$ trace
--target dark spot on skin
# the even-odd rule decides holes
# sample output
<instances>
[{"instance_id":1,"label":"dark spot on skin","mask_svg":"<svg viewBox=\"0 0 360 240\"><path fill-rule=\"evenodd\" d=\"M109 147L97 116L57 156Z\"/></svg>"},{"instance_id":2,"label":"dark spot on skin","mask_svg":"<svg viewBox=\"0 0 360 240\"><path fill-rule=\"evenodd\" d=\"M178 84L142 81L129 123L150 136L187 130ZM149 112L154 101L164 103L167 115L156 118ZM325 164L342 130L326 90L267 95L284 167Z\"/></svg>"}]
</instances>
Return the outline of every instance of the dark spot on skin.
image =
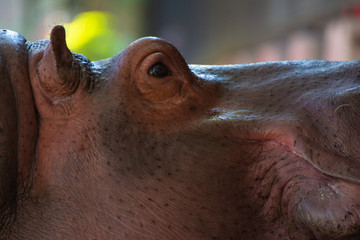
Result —
<instances>
[{"instance_id":1,"label":"dark spot on skin","mask_svg":"<svg viewBox=\"0 0 360 240\"><path fill-rule=\"evenodd\" d=\"M196 107L194 106L190 106L189 109L189 111L195 111L196 109Z\"/></svg>"},{"instance_id":2,"label":"dark spot on skin","mask_svg":"<svg viewBox=\"0 0 360 240\"><path fill-rule=\"evenodd\" d=\"M294 148L296 145L296 139L294 142Z\"/></svg>"}]
</instances>

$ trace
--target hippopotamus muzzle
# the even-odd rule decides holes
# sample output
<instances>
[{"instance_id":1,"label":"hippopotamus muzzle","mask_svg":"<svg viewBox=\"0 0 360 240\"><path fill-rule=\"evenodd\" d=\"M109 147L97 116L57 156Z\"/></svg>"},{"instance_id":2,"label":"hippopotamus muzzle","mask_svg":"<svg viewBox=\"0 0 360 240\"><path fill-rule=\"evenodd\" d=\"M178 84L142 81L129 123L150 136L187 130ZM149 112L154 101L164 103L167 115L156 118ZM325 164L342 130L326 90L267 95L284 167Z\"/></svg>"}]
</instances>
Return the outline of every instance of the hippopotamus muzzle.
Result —
<instances>
[{"instance_id":1,"label":"hippopotamus muzzle","mask_svg":"<svg viewBox=\"0 0 360 240\"><path fill-rule=\"evenodd\" d=\"M50 40L28 42L19 34L9 31L0 31L0 216L4 223L0 235L4 239L276 239L360 239L360 62L300 61L267 62L238 65L188 65L175 47L164 40L152 37L139 39L112 58L92 62L82 55L71 52L66 45L64 28L56 25L50 35Z\"/></svg>"}]
</instances>

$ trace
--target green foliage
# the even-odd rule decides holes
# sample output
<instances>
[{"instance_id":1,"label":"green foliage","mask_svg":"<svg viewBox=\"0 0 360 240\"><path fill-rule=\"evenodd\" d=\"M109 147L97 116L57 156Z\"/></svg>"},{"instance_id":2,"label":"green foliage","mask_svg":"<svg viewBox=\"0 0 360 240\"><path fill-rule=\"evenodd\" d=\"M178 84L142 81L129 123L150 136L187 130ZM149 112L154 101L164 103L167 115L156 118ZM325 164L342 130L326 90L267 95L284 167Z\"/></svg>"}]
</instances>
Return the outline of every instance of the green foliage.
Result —
<instances>
[{"instance_id":1,"label":"green foliage","mask_svg":"<svg viewBox=\"0 0 360 240\"><path fill-rule=\"evenodd\" d=\"M92 61L107 58L112 56L128 45L131 40L131 37L127 36L126 33L120 33L116 25L116 17L110 13L94 11L92 12L84 12L77 15L72 22L64 25L66 30L67 35L66 39L68 46L71 51L85 55Z\"/></svg>"}]
</instances>

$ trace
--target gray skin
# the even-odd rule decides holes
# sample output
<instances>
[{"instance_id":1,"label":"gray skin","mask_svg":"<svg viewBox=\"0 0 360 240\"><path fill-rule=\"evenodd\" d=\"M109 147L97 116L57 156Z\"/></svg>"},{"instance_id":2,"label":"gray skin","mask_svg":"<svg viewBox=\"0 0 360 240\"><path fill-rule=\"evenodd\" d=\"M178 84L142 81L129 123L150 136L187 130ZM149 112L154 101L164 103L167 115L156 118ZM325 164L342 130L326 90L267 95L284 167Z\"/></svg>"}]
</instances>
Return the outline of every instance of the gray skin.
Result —
<instances>
[{"instance_id":1,"label":"gray skin","mask_svg":"<svg viewBox=\"0 0 360 240\"><path fill-rule=\"evenodd\" d=\"M63 26L55 26L48 40L29 42L14 32L0 31L0 179L1 239L260 239L293 240L324 239L360 239L360 94L359 61L347 62L309 61L275 62L222 66L187 65L175 47L158 38L142 38L112 58L92 63L82 55L71 53L66 45Z\"/></svg>"}]
</instances>

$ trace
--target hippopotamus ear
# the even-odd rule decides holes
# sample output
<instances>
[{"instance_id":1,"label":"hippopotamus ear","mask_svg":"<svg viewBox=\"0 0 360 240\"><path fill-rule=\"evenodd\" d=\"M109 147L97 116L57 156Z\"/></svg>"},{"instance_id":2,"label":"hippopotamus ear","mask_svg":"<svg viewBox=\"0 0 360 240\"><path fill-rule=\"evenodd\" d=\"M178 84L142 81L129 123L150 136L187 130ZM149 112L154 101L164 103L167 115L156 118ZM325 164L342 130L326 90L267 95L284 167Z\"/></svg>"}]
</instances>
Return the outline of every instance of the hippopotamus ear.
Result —
<instances>
[{"instance_id":1,"label":"hippopotamus ear","mask_svg":"<svg viewBox=\"0 0 360 240\"><path fill-rule=\"evenodd\" d=\"M66 45L65 36L65 29L61 26L55 26L52 30L50 36L50 41L44 51L41 59L36 66L35 77L42 94L44 95L53 103L71 95L75 92L79 84L80 79L77 73L73 68L73 55Z\"/></svg>"},{"instance_id":2,"label":"hippopotamus ear","mask_svg":"<svg viewBox=\"0 0 360 240\"><path fill-rule=\"evenodd\" d=\"M50 58L54 61L56 68L56 69L59 73L64 70L70 69L72 66L73 57L71 52L68 48L66 44L65 35L65 29L61 26L55 26L52 30L50 36L50 43L47 48L45 54L49 54Z\"/></svg>"}]
</instances>

